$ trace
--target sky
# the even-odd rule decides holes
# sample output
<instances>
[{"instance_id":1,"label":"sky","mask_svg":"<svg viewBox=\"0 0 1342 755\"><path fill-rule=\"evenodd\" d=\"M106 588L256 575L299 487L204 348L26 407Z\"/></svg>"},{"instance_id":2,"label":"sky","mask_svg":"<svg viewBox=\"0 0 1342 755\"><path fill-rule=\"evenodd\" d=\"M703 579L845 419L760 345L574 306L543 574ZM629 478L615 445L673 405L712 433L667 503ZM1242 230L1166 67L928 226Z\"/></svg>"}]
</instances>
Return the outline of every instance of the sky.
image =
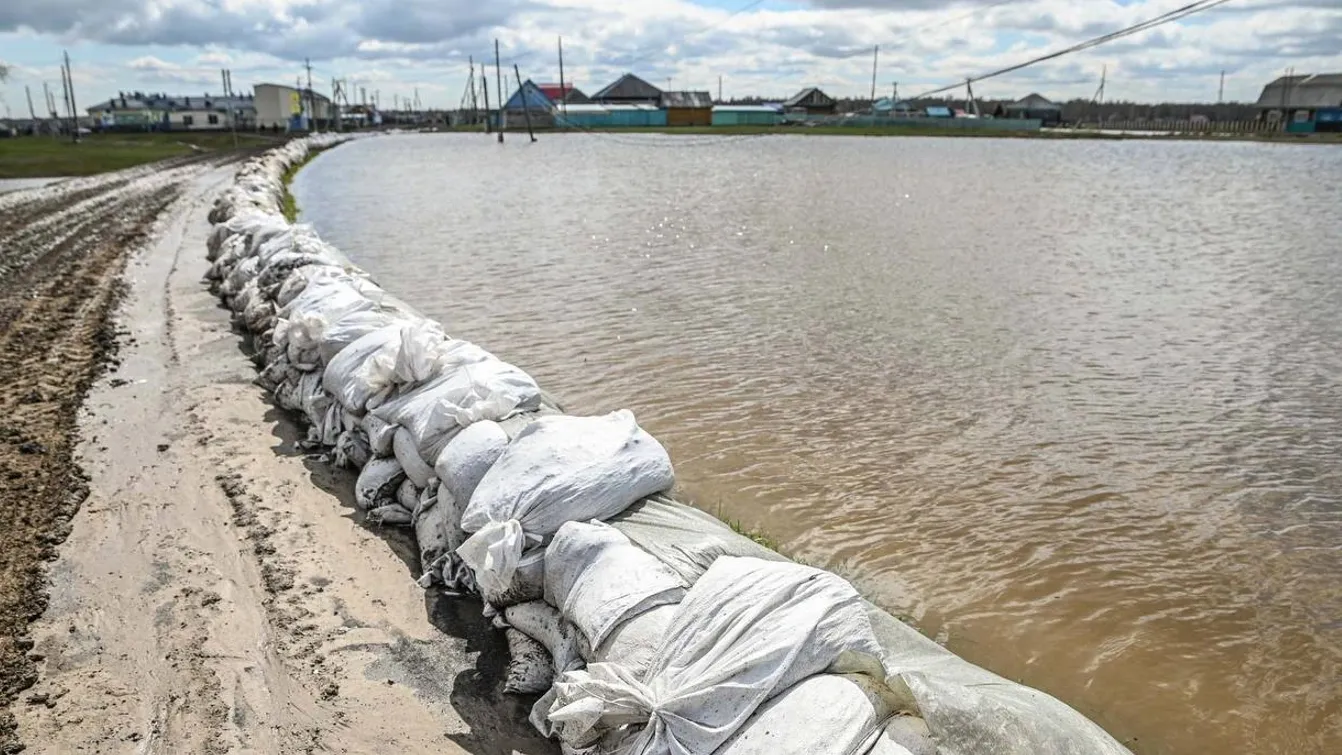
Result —
<instances>
[{"instance_id":1,"label":"sky","mask_svg":"<svg viewBox=\"0 0 1342 755\"><path fill-rule=\"evenodd\" d=\"M628 70L663 88L717 91L720 79L724 96L786 97L806 86L819 86L831 95L866 97L872 92L872 47L881 46L875 83L879 97L895 89L904 97L976 76L1160 14L1189 0L1 0L0 5L0 62L11 68L8 82L0 85L0 115L27 116L26 84L40 113L43 81L59 90L61 53L69 51L80 110L127 90L192 95L220 92L220 68L231 69L235 90L266 82L293 84L310 58L314 87L327 92L334 77L347 80L350 92L376 94L384 108L417 92L424 107L454 108L462 104L471 58L491 58L497 38L503 65L537 81L558 81L557 41L563 37L565 78L590 94ZM1342 71L1342 0L1234 0L1218 8L1129 38L975 85L980 97L1018 97L1036 91L1055 99L1092 96L1107 66L1106 100L1216 102L1222 70L1227 101L1255 101L1263 85L1291 67L1298 72Z\"/></svg>"}]
</instances>

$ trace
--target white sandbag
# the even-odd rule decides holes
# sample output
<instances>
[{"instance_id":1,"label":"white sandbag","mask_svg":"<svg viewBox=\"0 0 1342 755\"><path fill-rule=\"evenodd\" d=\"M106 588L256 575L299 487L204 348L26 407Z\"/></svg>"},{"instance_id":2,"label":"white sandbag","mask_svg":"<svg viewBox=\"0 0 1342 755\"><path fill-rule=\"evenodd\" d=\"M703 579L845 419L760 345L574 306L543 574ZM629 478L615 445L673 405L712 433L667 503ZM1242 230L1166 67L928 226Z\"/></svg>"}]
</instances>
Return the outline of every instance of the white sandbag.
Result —
<instances>
[{"instance_id":1,"label":"white sandbag","mask_svg":"<svg viewBox=\"0 0 1342 755\"><path fill-rule=\"evenodd\" d=\"M356 481L356 503L362 510L370 510L395 503L397 491L405 475L396 459L386 459L376 458L365 465Z\"/></svg>"},{"instance_id":2,"label":"white sandbag","mask_svg":"<svg viewBox=\"0 0 1342 755\"><path fill-rule=\"evenodd\" d=\"M691 586L718 557L725 555L777 561L788 561L783 556L734 531L726 524L707 513L661 496L654 496L630 506L623 512L609 519L609 524L625 535L634 543L677 572L685 586Z\"/></svg>"},{"instance_id":3,"label":"white sandbag","mask_svg":"<svg viewBox=\"0 0 1342 755\"><path fill-rule=\"evenodd\" d=\"M465 537L459 526L460 508L449 492L440 486L431 504L426 505L422 500L413 522L420 553L422 573L430 575L428 582L440 581L434 572L434 565L442 566L440 560L452 552L464 541Z\"/></svg>"},{"instance_id":4,"label":"white sandbag","mask_svg":"<svg viewBox=\"0 0 1342 755\"><path fill-rule=\"evenodd\" d=\"M862 601L870 624L884 652L888 686L911 699L909 707L917 712L926 723L941 755L975 755L980 752L1007 755L1131 755L1129 751L1093 722L1050 695L1003 678L967 662L874 605Z\"/></svg>"},{"instance_id":5,"label":"white sandbag","mask_svg":"<svg viewBox=\"0 0 1342 755\"><path fill-rule=\"evenodd\" d=\"M601 645L593 649L585 642L579 643L579 653L588 663L601 662L611 662L620 664L636 676L643 676L650 666L677 610L675 603L659 606L627 618L609 631Z\"/></svg>"},{"instance_id":6,"label":"white sandbag","mask_svg":"<svg viewBox=\"0 0 1342 755\"><path fill-rule=\"evenodd\" d=\"M434 469L419 456L419 452L409 432L403 428L398 428L393 435L393 454L400 463L408 478L418 487L422 489L428 485L428 481L435 476Z\"/></svg>"},{"instance_id":7,"label":"white sandbag","mask_svg":"<svg viewBox=\"0 0 1342 755\"><path fill-rule=\"evenodd\" d=\"M549 689L554 679L554 668L549 654L541 643L513 628L507 628L504 633L509 649L510 659L503 690L504 694L541 694Z\"/></svg>"},{"instance_id":8,"label":"white sandbag","mask_svg":"<svg viewBox=\"0 0 1342 755\"><path fill-rule=\"evenodd\" d=\"M768 700L716 751L716 755L859 755L869 750L883 732L885 723L897 711L898 701L882 681L863 675L820 674L803 680Z\"/></svg>"},{"instance_id":9,"label":"white sandbag","mask_svg":"<svg viewBox=\"0 0 1342 755\"><path fill-rule=\"evenodd\" d=\"M601 522L569 522L560 527L545 552L545 601L558 608L563 616L582 631L590 646L600 647L614 627L626 619L658 606L679 603L686 592L675 572L632 543L620 532Z\"/></svg>"},{"instance_id":10,"label":"white sandbag","mask_svg":"<svg viewBox=\"0 0 1342 755\"><path fill-rule=\"evenodd\" d=\"M459 501L469 501L480 481L507 447L509 440L501 425L484 419L463 429L446 445L434 464L434 472L443 485Z\"/></svg>"},{"instance_id":11,"label":"white sandbag","mask_svg":"<svg viewBox=\"0 0 1342 755\"><path fill-rule=\"evenodd\" d=\"M331 322L323 333L318 349L322 362L329 366L333 359L344 349L368 334L393 326L404 326L405 320L401 314L379 310L361 310L343 315Z\"/></svg>"},{"instance_id":12,"label":"white sandbag","mask_svg":"<svg viewBox=\"0 0 1342 755\"><path fill-rule=\"evenodd\" d=\"M395 356L400 347L401 325L393 324L370 332L356 339L331 357L323 373L323 384L327 391L349 411L362 415L374 397L389 395L394 387L394 364Z\"/></svg>"},{"instance_id":13,"label":"white sandbag","mask_svg":"<svg viewBox=\"0 0 1342 755\"><path fill-rule=\"evenodd\" d=\"M554 670L559 673L580 668L585 664L579 652L580 639L576 628L562 617L556 609L543 601L538 600L517 604L504 609L503 616L506 623L541 643L545 648L553 663Z\"/></svg>"},{"instance_id":14,"label":"white sandbag","mask_svg":"<svg viewBox=\"0 0 1342 755\"><path fill-rule=\"evenodd\" d=\"M599 417L554 416L542 418L523 430L480 481L463 515L462 528L473 535L458 550L484 590L504 591L526 547L540 544L566 522L609 518L645 496L670 488L675 480L667 451L653 437L638 427L631 412L623 410Z\"/></svg>"},{"instance_id":15,"label":"white sandbag","mask_svg":"<svg viewBox=\"0 0 1342 755\"><path fill-rule=\"evenodd\" d=\"M383 421L374 415L368 414L361 419L361 424L368 439L370 448L375 456L381 458L393 457L394 435L397 427Z\"/></svg>"},{"instance_id":16,"label":"white sandbag","mask_svg":"<svg viewBox=\"0 0 1342 755\"><path fill-rule=\"evenodd\" d=\"M239 293L246 284L256 276L259 268L259 260L253 257L243 259L234 266L228 274L220 288L224 297L230 298Z\"/></svg>"},{"instance_id":17,"label":"white sandbag","mask_svg":"<svg viewBox=\"0 0 1342 755\"><path fill-rule=\"evenodd\" d=\"M533 408L539 400L539 390L530 376L513 366L492 358L464 365L411 390L404 391L372 410L385 421L405 427L415 440L422 459L436 460L448 441L462 428L481 420L500 420L515 412Z\"/></svg>"},{"instance_id":18,"label":"white sandbag","mask_svg":"<svg viewBox=\"0 0 1342 755\"><path fill-rule=\"evenodd\" d=\"M617 663L593 663L584 671L567 672L555 685L556 696L547 716L564 741L580 745L591 741L596 734L625 725L646 724L631 741L631 754L711 753L729 739L767 699L807 677L824 672L881 675L880 652L858 594L847 582L832 574L798 564L720 556L687 593L648 672L639 678Z\"/></svg>"},{"instance_id":19,"label":"white sandbag","mask_svg":"<svg viewBox=\"0 0 1342 755\"><path fill-rule=\"evenodd\" d=\"M878 739L865 755L938 755L938 748L925 721L918 717L910 715L897 715L889 720L883 728Z\"/></svg>"},{"instance_id":20,"label":"white sandbag","mask_svg":"<svg viewBox=\"0 0 1342 755\"><path fill-rule=\"evenodd\" d=\"M410 526L411 512L398 504L392 504L378 507L369 511L367 519L370 523L388 526Z\"/></svg>"},{"instance_id":21,"label":"white sandbag","mask_svg":"<svg viewBox=\"0 0 1342 755\"><path fill-rule=\"evenodd\" d=\"M479 589L479 593L484 602L496 608L503 608L520 603L542 600L544 593L545 550L540 546L525 552L518 562L510 581L506 583L480 583L477 576L476 582Z\"/></svg>"},{"instance_id":22,"label":"white sandbag","mask_svg":"<svg viewBox=\"0 0 1342 755\"><path fill-rule=\"evenodd\" d=\"M424 320L406 326L402 333L402 347L397 358L395 370L397 382L406 385L417 385L448 374L464 366L495 359L489 352L467 341L450 339L436 322Z\"/></svg>"},{"instance_id":23,"label":"white sandbag","mask_svg":"<svg viewBox=\"0 0 1342 755\"><path fill-rule=\"evenodd\" d=\"M396 494L396 502L410 514L417 508L421 488L417 487L412 480L407 478L398 486Z\"/></svg>"},{"instance_id":24,"label":"white sandbag","mask_svg":"<svg viewBox=\"0 0 1342 755\"><path fill-rule=\"evenodd\" d=\"M359 428L342 432L336 441L334 460L336 466L353 469L362 469L373 456L367 440L366 434Z\"/></svg>"}]
</instances>

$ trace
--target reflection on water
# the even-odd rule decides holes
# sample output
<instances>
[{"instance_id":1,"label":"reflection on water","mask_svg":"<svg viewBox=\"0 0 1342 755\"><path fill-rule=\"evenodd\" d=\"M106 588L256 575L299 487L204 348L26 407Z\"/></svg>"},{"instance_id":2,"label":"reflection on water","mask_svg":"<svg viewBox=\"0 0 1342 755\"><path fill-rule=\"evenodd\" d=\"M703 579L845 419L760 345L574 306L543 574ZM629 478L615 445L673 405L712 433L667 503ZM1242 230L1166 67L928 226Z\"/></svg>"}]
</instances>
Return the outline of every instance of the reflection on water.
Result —
<instances>
[{"instance_id":1,"label":"reflection on water","mask_svg":"<svg viewBox=\"0 0 1342 755\"><path fill-rule=\"evenodd\" d=\"M1063 697L1142 753L1342 753L1342 251L1342 149L1234 144L779 137L755 139L557 136L498 145L476 134L373 139L334 150L301 173L295 189L306 218L388 287L464 336L519 364L579 413L628 407L670 448L682 485L700 504L767 530L795 556L842 571L881 603L975 662Z\"/></svg>"}]
</instances>

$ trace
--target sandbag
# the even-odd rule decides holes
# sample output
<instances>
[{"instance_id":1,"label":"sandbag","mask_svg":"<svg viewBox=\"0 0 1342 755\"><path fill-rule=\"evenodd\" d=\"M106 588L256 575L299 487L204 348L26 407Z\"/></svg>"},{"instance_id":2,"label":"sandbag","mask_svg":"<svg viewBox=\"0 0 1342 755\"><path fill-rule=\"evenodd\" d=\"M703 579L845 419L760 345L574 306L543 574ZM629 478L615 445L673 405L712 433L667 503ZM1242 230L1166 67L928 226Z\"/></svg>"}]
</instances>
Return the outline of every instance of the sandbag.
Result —
<instances>
[{"instance_id":1,"label":"sandbag","mask_svg":"<svg viewBox=\"0 0 1342 755\"><path fill-rule=\"evenodd\" d=\"M389 395L394 387L394 359L400 344L401 325L392 324L369 332L358 338L331 357L323 372L323 387L348 410L360 415L365 413L373 397Z\"/></svg>"},{"instance_id":2,"label":"sandbag","mask_svg":"<svg viewBox=\"0 0 1342 755\"><path fill-rule=\"evenodd\" d=\"M331 322L323 332L318 347L318 351L322 362L329 366L333 359L344 349L368 334L393 326L403 326L405 322L404 317L398 313L379 310L360 310L342 315Z\"/></svg>"},{"instance_id":3,"label":"sandbag","mask_svg":"<svg viewBox=\"0 0 1342 755\"><path fill-rule=\"evenodd\" d=\"M559 673L580 668L585 664L579 652L579 637L576 628L564 619L557 610L543 601L537 600L517 604L504 609L503 616L506 623L541 643L545 648L553 663L554 670Z\"/></svg>"},{"instance_id":4,"label":"sandbag","mask_svg":"<svg viewBox=\"0 0 1342 755\"><path fill-rule=\"evenodd\" d=\"M882 674L879 649L857 592L841 578L811 567L746 558L719 557L686 594L649 670L639 678L617 663L591 663L585 671L568 671L555 685L555 698L547 714L562 740L575 745L587 744L604 731L631 724L645 724L631 739L629 752L633 755L662 755L672 753L711 753L729 739L765 701L804 678L823 672Z\"/></svg>"},{"instance_id":5,"label":"sandbag","mask_svg":"<svg viewBox=\"0 0 1342 755\"><path fill-rule=\"evenodd\" d=\"M460 429L480 420L501 420L513 412L533 408L539 399L539 390L531 377L512 365L492 358L463 365L420 386L402 392L371 411L387 422L401 426L410 432L423 459L436 460L446 444Z\"/></svg>"},{"instance_id":6,"label":"sandbag","mask_svg":"<svg viewBox=\"0 0 1342 755\"><path fill-rule=\"evenodd\" d=\"M539 694L548 690L553 682L554 668L549 654L541 643L513 628L507 628L504 633L509 649L510 659L503 690L505 694Z\"/></svg>"},{"instance_id":7,"label":"sandbag","mask_svg":"<svg viewBox=\"0 0 1342 755\"><path fill-rule=\"evenodd\" d=\"M882 729L878 738L865 755L938 755L937 745L925 721L913 715L896 715L888 721Z\"/></svg>"},{"instance_id":8,"label":"sandbag","mask_svg":"<svg viewBox=\"0 0 1342 755\"><path fill-rule=\"evenodd\" d=\"M372 453L362 428L346 430L340 434L335 445L334 463L339 467L354 469L362 469L372 457Z\"/></svg>"},{"instance_id":9,"label":"sandbag","mask_svg":"<svg viewBox=\"0 0 1342 755\"><path fill-rule=\"evenodd\" d=\"M649 668L677 610L675 603L655 607L627 618L609 631L601 645L594 648L584 641L579 643L579 653L587 663L602 662L614 662L623 666L636 676L642 676Z\"/></svg>"},{"instance_id":10,"label":"sandbag","mask_svg":"<svg viewBox=\"0 0 1342 755\"><path fill-rule=\"evenodd\" d=\"M403 480L397 489L396 496L396 502L409 513L415 511L418 506L419 497L421 488L417 487L413 481L407 478ZM405 523L409 524L409 520Z\"/></svg>"},{"instance_id":11,"label":"sandbag","mask_svg":"<svg viewBox=\"0 0 1342 755\"><path fill-rule=\"evenodd\" d=\"M786 558L740 534L718 519L704 512L661 496L654 496L635 504L609 520L609 524L677 573L686 587L692 586L717 558L724 555L755 558L783 562Z\"/></svg>"},{"instance_id":12,"label":"sandbag","mask_svg":"<svg viewBox=\"0 0 1342 755\"><path fill-rule=\"evenodd\" d=\"M877 641L883 648L888 686L911 699L908 707L920 715L936 741L938 755L976 755L981 752L1008 755L1131 755L1130 751L1094 723L1051 695L1003 678L962 659L874 605L862 602Z\"/></svg>"},{"instance_id":13,"label":"sandbag","mask_svg":"<svg viewBox=\"0 0 1342 755\"><path fill-rule=\"evenodd\" d=\"M394 435L397 427L384 422L374 415L368 414L361 419L361 427L365 430L369 443L370 448L376 457L383 458L391 457L393 452Z\"/></svg>"},{"instance_id":14,"label":"sandbag","mask_svg":"<svg viewBox=\"0 0 1342 755\"><path fill-rule=\"evenodd\" d=\"M419 488L424 488L435 475L434 469L419 456L418 450L409 432L403 428L398 428L393 435L393 454L400 463L408 478Z\"/></svg>"},{"instance_id":15,"label":"sandbag","mask_svg":"<svg viewBox=\"0 0 1342 755\"><path fill-rule=\"evenodd\" d=\"M365 511L396 503L396 495L398 488L405 477L399 463L394 459L375 458L365 465L356 481L356 504Z\"/></svg>"},{"instance_id":16,"label":"sandbag","mask_svg":"<svg viewBox=\"0 0 1342 755\"><path fill-rule=\"evenodd\" d=\"M898 709L898 701L883 682L868 676L821 674L803 680L768 700L716 751L716 755L861 755L867 752L883 733L885 723Z\"/></svg>"},{"instance_id":17,"label":"sandbag","mask_svg":"<svg viewBox=\"0 0 1342 755\"><path fill-rule=\"evenodd\" d=\"M465 537L459 526L460 508L450 493L440 485L431 504L421 503L414 519L416 539L420 552L422 573L428 576L428 582L438 581L440 577L434 575L435 563L441 568L440 560L452 552L464 541Z\"/></svg>"},{"instance_id":18,"label":"sandbag","mask_svg":"<svg viewBox=\"0 0 1342 755\"><path fill-rule=\"evenodd\" d=\"M674 482L673 468L664 447L637 425L631 412L623 410L599 417L552 416L543 418L525 428L501 455L479 483L463 515L462 528L472 536L457 550L484 590L504 591L528 545L537 546L567 522L609 518L647 495L670 488Z\"/></svg>"},{"instance_id":19,"label":"sandbag","mask_svg":"<svg viewBox=\"0 0 1342 755\"><path fill-rule=\"evenodd\" d=\"M447 375L464 366L496 359L490 353L470 342L448 338L436 322L425 320L405 326L402 333L402 347L397 357L395 368L397 382L406 385L419 385L441 376Z\"/></svg>"},{"instance_id":20,"label":"sandbag","mask_svg":"<svg viewBox=\"0 0 1342 755\"><path fill-rule=\"evenodd\" d=\"M545 601L558 608L563 616L580 629L591 647L600 647L613 627L626 619L658 606L679 603L686 592L675 572L635 545L616 529L599 522L569 522L560 527L546 550L544 593Z\"/></svg>"},{"instance_id":21,"label":"sandbag","mask_svg":"<svg viewBox=\"0 0 1342 755\"><path fill-rule=\"evenodd\" d=\"M412 514L399 504L390 504L377 507L369 511L367 519L370 523L391 526L409 526Z\"/></svg>"},{"instance_id":22,"label":"sandbag","mask_svg":"<svg viewBox=\"0 0 1342 755\"><path fill-rule=\"evenodd\" d=\"M444 487L459 501L468 502L481 480L508 445L509 439L500 424L485 419L466 427L447 443L434 464L434 472Z\"/></svg>"}]
</instances>

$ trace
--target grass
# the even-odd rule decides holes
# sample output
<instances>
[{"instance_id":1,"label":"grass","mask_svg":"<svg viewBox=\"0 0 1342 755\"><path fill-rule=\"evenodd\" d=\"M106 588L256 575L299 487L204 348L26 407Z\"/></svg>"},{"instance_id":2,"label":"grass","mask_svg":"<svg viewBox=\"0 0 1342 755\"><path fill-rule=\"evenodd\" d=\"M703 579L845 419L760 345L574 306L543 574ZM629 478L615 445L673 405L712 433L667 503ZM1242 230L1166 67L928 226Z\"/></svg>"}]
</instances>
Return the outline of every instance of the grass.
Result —
<instances>
[{"instance_id":1,"label":"grass","mask_svg":"<svg viewBox=\"0 0 1342 755\"><path fill-rule=\"evenodd\" d=\"M313 160L319 154L330 147L310 150L304 159L288 168L282 177L283 194L281 198L281 209L284 216L289 223L296 223L300 212L295 198L290 191L290 185L300 170Z\"/></svg>"},{"instance_id":2,"label":"grass","mask_svg":"<svg viewBox=\"0 0 1342 755\"><path fill-rule=\"evenodd\" d=\"M747 527L738 520L734 519L728 519L724 522L735 532L748 538L757 544L775 552L782 553L777 542L761 530Z\"/></svg>"},{"instance_id":3,"label":"grass","mask_svg":"<svg viewBox=\"0 0 1342 755\"><path fill-rule=\"evenodd\" d=\"M0 178L74 177L119 170L151 162L206 151L233 150L233 136L226 132L164 132L160 133L96 134L83 136L78 144L66 138L27 136L0 140ZM280 141L274 137L238 133L238 143L242 148L267 146Z\"/></svg>"}]
</instances>

